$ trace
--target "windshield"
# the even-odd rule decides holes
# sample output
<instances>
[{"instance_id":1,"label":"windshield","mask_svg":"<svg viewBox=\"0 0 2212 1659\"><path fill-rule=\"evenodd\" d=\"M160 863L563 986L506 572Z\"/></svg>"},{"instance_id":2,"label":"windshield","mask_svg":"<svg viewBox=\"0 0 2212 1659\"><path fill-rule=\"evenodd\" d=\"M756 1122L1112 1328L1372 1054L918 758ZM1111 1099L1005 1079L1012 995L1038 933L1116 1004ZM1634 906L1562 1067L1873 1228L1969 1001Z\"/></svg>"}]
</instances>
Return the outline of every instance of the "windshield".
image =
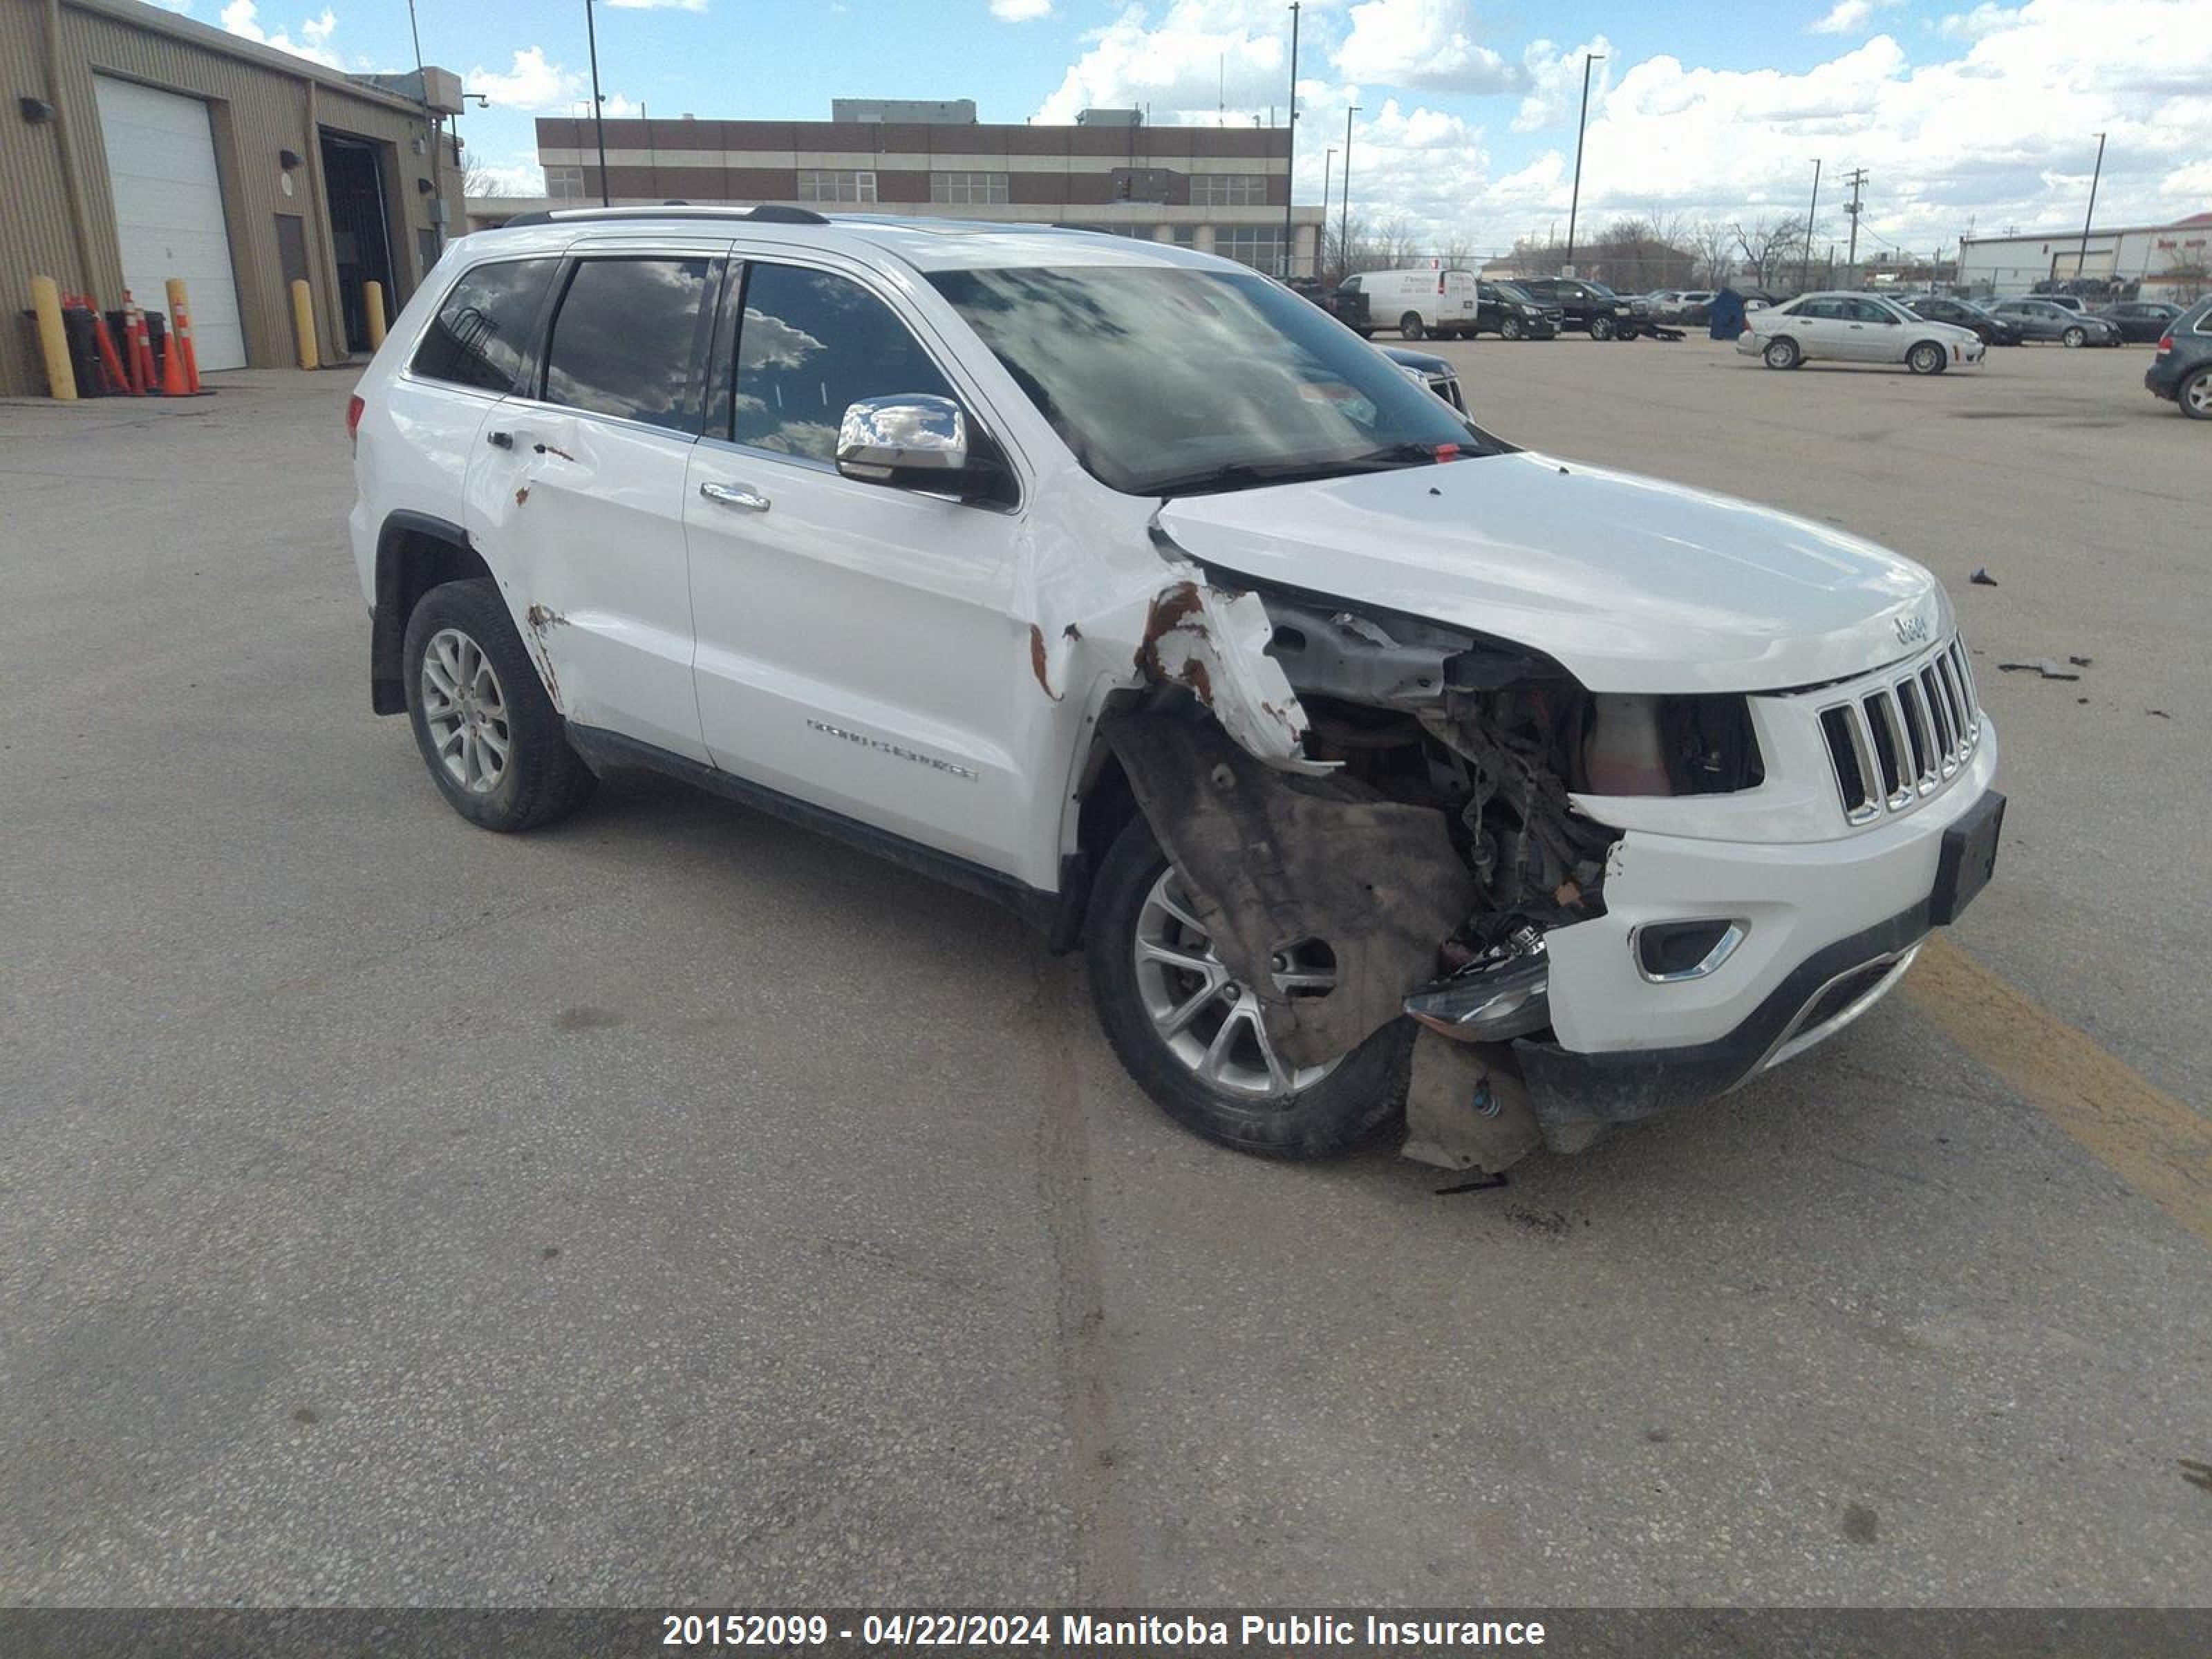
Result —
<instances>
[{"instance_id":1,"label":"windshield","mask_svg":"<svg viewBox=\"0 0 2212 1659\"><path fill-rule=\"evenodd\" d=\"M1198 493L1435 462L1441 449L1490 453L1466 420L1338 322L1271 280L1253 273L1182 268L1083 266L947 270L930 278L980 336L1091 474L1113 489L1141 495Z\"/></svg>"},{"instance_id":2,"label":"windshield","mask_svg":"<svg viewBox=\"0 0 2212 1659\"><path fill-rule=\"evenodd\" d=\"M1503 282L1494 284L1494 290L1497 295L1510 301L1533 306L1538 303L1528 292L1514 283Z\"/></svg>"}]
</instances>

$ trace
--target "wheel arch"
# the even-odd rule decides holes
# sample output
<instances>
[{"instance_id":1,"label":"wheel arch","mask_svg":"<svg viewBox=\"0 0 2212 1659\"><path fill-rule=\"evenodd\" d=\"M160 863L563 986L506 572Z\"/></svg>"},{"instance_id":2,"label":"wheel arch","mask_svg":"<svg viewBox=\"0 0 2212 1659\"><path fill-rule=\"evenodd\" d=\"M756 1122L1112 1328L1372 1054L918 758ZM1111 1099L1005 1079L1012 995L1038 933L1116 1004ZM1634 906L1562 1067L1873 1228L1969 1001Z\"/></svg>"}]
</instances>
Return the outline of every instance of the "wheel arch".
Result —
<instances>
[{"instance_id":1,"label":"wheel arch","mask_svg":"<svg viewBox=\"0 0 2212 1659\"><path fill-rule=\"evenodd\" d=\"M401 649L410 616L423 596L436 586L454 580L492 577L492 574L461 526L432 515L402 509L389 514L380 529L376 557L371 649L372 708L377 714L400 714L406 710Z\"/></svg>"}]
</instances>

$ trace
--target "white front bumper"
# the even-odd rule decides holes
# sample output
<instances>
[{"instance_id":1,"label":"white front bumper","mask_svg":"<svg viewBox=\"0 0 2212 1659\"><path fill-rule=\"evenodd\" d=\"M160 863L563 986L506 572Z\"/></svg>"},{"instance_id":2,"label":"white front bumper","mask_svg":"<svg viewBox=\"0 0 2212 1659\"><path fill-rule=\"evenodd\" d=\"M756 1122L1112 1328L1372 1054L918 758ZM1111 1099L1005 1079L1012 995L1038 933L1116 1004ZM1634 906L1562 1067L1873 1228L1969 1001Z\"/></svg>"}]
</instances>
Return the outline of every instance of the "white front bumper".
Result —
<instances>
[{"instance_id":1,"label":"white front bumper","mask_svg":"<svg viewBox=\"0 0 2212 1659\"><path fill-rule=\"evenodd\" d=\"M1606 915L1548 933L1551 1013L1558 1045L1571 1054L1675 1049L1715 1042L1736 1031L1799 967L1820 951L1908 912L1928 899L1934 886L1944 832L1977 804L1990 788L1997 761L1995 728L1985 714L1972 762L1942 793L1900 817L1830 841L1778 844L1696 839L1632 830L1615 845L1603 887ZM1729 919L1746 924L1743 941L1719 967L1701 978L1655 983L1642 974L1632 946L1634 931L1651 922Z\"/></svg>"}]
</instances>

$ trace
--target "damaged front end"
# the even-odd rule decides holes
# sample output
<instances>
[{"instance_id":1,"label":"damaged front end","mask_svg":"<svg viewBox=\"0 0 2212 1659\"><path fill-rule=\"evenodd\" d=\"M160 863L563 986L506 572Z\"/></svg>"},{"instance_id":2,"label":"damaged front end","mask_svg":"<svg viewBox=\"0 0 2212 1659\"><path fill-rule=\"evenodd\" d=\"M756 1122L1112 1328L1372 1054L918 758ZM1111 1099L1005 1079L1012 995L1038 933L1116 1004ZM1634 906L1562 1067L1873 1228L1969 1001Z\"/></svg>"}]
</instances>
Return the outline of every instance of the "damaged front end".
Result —
<instances>
[{"instance_id":1,"label":"damaged front end","mask_svg":"<svg viewBox=\"0 0 2212 1659\"><path fill-rule=\"evenodd\" d=\"M1417 1021L1407 1155L1454 1169L1502 1169L1540 1142L1507 1043L1550 1026L1547 933L1603 914L1606 861L1619 833L1577 812L1571 793L1672 793L1713 760L1711 713L1691 719L1661 699L1595 698L1548 657L1452 629L1318 598L1241 587L1226 577L1179 580L1154 599L1136 659L1148 693L1101 723L1134 794L1231 975L1251 990L1276 1049L1298 1066L1326 1066L1403 1014ZM1281 963L1321 957L1334 965L1326 993L1279 979Z\"/></svg>"}]
</instances>

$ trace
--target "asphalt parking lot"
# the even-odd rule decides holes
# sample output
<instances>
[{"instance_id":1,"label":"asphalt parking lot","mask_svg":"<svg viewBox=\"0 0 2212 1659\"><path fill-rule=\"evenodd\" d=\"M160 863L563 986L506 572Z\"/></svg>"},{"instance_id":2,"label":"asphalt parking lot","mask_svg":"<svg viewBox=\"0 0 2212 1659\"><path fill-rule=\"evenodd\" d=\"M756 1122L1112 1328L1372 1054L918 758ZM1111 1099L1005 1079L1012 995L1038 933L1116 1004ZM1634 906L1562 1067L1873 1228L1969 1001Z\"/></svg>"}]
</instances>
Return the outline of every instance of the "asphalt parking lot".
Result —
<instances>
[{"instance_id":1,"label":"asphalt parking lot","mask_svg":"<svg viewBox=\"0 0 2212 1659\"><path fill-rule=\"evenodd\" d=\"M347 374L240 374L189 405L0 405L0 1595L37 1603L1002 1602L2178 1603L2212 1601L2212 1493L2182 1462L2212 1462L2212 1048L2203 1018L2212 890L2195 836L2212 769L2212 589L2205 580L2212 435L2141 391L2147 352L2023 348L1933 381L1860 368L1771 373L1713 342L1597 343L1448 345L1484 422L1528 445L1774 502L1863 532L1932 565L1955 599L2000 734L2010 811L1997 881L1899 997L1830 1046L1729 1098L1516 1170L1505 1190L1439 1197L1437 1173L1382 1154L1318 1169L1247 1161L1176 1131L1125 1080L1091 1024L1079 972L982 903L674 784L625 777L556 830L505 840L466 827L429 787L403 725L368 713L365 616L345 546ZM2078 682L1998 669L2081 656Z\"/></svg>"}]
</instances>

